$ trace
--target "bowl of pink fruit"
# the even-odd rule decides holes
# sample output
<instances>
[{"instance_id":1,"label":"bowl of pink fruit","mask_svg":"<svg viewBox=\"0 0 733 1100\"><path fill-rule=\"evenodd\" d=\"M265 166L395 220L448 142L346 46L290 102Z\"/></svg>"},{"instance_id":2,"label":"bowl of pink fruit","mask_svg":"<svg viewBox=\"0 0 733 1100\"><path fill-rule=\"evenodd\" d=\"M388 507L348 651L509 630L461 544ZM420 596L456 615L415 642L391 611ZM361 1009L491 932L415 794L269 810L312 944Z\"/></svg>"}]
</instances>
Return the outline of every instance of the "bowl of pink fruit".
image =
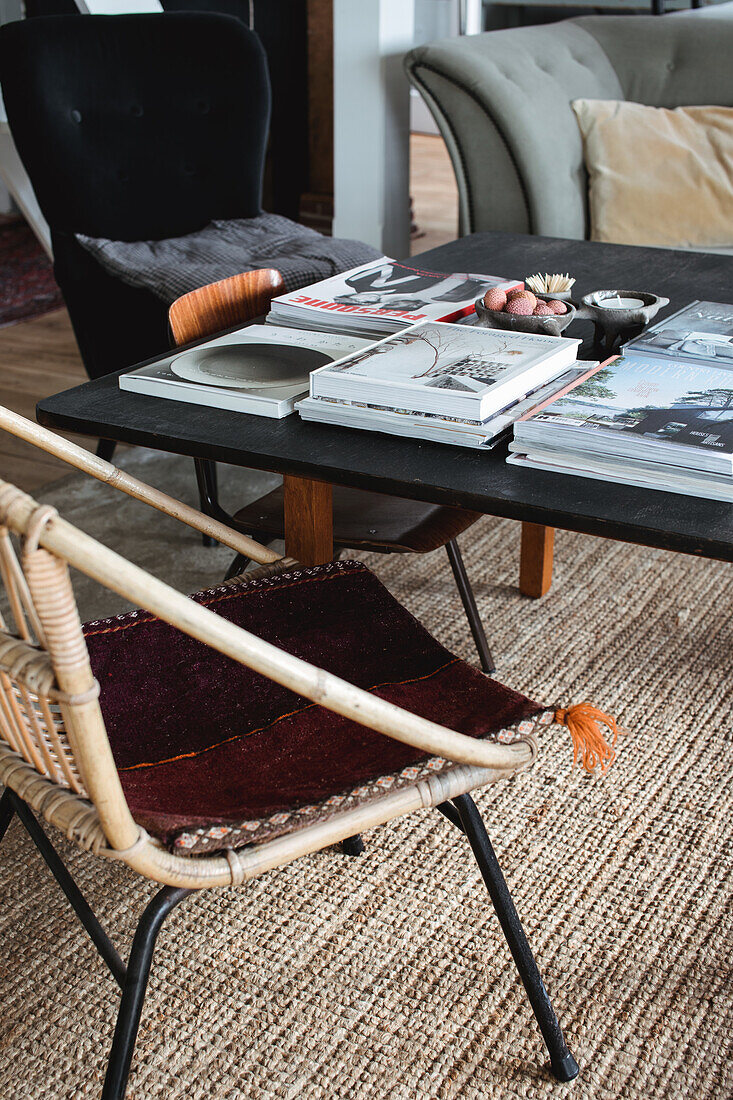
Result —
<instances>
[{"instance_id":1,"label":"bowl of pink fruit","mask_svg":"<svg viewBox=\"0 0 733 1100\"><path fill-rule=\"evenodd\" d=\"M475 306L479 327L494 328L556 336L560 336L574 319L577 311L572 302L555 298L548 294L537 294L530 290L515 289L505 293L501 288L490 288L483 297L476 301Z\"/></svg>"}]
</instances>

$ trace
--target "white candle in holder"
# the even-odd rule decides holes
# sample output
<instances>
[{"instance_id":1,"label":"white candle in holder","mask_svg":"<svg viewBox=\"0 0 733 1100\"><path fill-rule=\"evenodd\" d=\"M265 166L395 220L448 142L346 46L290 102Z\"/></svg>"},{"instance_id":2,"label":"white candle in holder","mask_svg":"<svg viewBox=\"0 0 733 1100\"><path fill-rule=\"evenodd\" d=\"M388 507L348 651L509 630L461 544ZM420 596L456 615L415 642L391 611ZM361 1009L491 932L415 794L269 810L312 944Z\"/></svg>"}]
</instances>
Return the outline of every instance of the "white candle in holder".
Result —
<instances>
[{"instance_id":1,"label":"white candle in holder","mask_svg":"<svg viewBox=\"0 0 733 1100\"><path fill-rule=\"evenodd\" d=\"M617 295L608 297L596 302L599 307L613 309L636 309L644 306L644 300L637 298L623 298Z\"/></svg>"}]
</instances>

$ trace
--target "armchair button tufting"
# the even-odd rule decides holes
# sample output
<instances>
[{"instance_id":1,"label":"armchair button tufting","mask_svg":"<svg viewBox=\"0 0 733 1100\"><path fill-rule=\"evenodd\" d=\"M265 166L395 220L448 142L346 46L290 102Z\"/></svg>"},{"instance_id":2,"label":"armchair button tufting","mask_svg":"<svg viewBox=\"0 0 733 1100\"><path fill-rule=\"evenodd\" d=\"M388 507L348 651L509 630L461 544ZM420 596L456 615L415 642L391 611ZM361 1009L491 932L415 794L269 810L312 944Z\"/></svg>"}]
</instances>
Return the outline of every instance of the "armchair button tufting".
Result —
<instances>
[{"instance_id":1,"label":"armchair button tufting","mask_svg":"<svg viewBox=\"0 0 733 1100\"><path fill-rule=\"evenodd\" d=\"M142 106L138 104L133 104L130 109L130 113L135 117L142 117L144 113Z\"/></svg>"},{"instance_id":2,"label":"armchair button tufting","mask_svg":"<svg viewBox=\"0 0 733 1100\"><path fill-rule=\"evenodd\" d=\"M210 106L208 102L204 100L197 100L195 106L196 112L199 114L204 115L208 114L210 110Z\"/></svg>"},{"instance_id":3,"label":"armchair button tufting","mask_svg":"<svg viewBox=\"0 0 733 1100\"><path fill-rule=\"evenodd\" d=\"M81 112L77 109L72 109L70 112L70 116L72 121L78 124L82 122L82 117Z\"/></svg>"},{"instance_id":4,"label":"armchair button tufting","mask_svg":"<svg viewBox=\"0 0 733 1100\"><path fill-rule=\"evenodd\" d=\"M193 164L189 162L184 162L182 166L183 171L185 175L192 176L195 174L195 168Z\"/></svg>"},{"instance_id":5,"label":"armchair button tufting","mask_svg":"<svg viewBox=\"0 0 733 1100\"><path fill-rule=\"evenodd\" d=\"M669 72L673 71L676 67L675 63L671 60L666 63L666 67Z\"/></svg>"}]
</instances>

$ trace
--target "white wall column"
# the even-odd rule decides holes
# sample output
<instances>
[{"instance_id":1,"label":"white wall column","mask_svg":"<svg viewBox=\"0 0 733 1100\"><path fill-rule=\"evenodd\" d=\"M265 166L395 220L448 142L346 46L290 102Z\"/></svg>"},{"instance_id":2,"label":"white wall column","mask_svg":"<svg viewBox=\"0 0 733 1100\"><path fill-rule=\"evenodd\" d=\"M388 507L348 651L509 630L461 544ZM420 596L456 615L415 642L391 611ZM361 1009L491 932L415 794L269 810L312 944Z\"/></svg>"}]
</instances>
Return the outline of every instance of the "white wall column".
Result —
<instances>
[{"instance_id":1,"label":"white wall column","mask_svg":"<svg viewBox=\"0 0 733 1100\"><path fill-rule=\"evenodd\" d=\"M397 258L410 255L409 168L409 91L401 60L414 41L414 0L334 0L334 236L357 238L380 248L387 254Z\"/></svg>"}]
</instances>

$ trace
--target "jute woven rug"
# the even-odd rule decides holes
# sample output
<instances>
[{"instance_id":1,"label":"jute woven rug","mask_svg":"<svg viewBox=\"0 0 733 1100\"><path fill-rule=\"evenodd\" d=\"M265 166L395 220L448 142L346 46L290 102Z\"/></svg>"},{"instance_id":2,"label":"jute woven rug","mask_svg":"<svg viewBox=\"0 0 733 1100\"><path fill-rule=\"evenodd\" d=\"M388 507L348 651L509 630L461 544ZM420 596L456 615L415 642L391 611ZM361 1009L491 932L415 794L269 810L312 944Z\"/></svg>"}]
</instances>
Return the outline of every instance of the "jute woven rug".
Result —
<instances>
[{"instance_id":1,"label":"jute woven rug","mask_svg":"<svg viewBox=\"0 0 733 1100\"><path fill-rule=\"evenodd\" d=\"M572 771L567 739L559 729L548 737L535 770L488 789L477 798L572 1048L582 1068L574 1086L557 1086L548 1074L543 1046L475 866L462 840L437 813L426 811L368 834L366 854L354 860L328 850L242 887L191 898L171 917L160 938L129 1086L133 1100L188 1098L471 1098L725 1098L733 1095L732 1045L733 865L731 674L733 572L726 566L561 532L553 589L541 602L526 601L516 593L518 525L485 519L463 537L462 544L504 681L547 702L590 700L611 711L630 732L605 778ZM98 1097L118 1001L116 989L19 825L13 823L2 847L0 925L0 1096L21 1100ZM229 553L203 549L197 537L95 484L73 477L44 496L73 521L185 589L221 577ZM468 659L475 658L444 554L371 560L380 577L442 640ZM125 949L151 888L126 870L95 859L58 840L80 885ZM132 451L124 463L160 485L193 500L190 464ZM82 584L83 614L96 617L116 604Z\"/></svg>"}]
</instances>

